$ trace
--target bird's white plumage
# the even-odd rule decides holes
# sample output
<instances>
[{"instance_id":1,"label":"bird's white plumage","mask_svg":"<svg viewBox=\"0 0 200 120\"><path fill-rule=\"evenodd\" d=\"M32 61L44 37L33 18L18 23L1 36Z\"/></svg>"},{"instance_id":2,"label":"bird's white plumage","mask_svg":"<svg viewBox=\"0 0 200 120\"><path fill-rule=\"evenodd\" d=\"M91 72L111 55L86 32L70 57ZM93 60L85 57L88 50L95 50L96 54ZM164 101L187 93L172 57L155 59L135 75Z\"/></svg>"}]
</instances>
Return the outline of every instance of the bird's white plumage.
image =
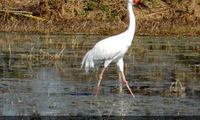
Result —
<instances>
[{"instance_id":1,"label":"bird's white plumage","mask_svg":"<svg viewBox=\"0 0 200 120\"><path fill-rule=\"evenodd\" d=\"M104 68L105 68L112 62L116 62L118 67L119 67L120 71L123 71L123 57L126 52L131 45L134 36L135 30L135 18L132 9L132 4L133 6L132 0L127 0L127 6L129 14L130 19L129 23L129 27L128 30L118 35L112 36L103 40L99 41L92 49L87 52L83 59L81 68L82 67L84 67L86 71L87 72L90 68L94 68L98 63L104 63Z\"/></svg>"}]
</instances>

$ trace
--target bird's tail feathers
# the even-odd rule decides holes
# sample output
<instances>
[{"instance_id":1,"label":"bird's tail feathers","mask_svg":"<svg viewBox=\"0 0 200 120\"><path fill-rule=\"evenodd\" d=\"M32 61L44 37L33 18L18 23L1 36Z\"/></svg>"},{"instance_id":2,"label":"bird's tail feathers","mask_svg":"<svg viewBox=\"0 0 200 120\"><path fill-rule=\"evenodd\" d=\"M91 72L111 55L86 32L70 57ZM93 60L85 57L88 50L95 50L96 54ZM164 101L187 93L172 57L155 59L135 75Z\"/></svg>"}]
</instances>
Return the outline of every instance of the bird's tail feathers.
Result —
<instances>
[{"instance_id":1,"label":"bird's tail feathers","mask_svg":"<svg viewBox=\"0 0 200 120\"><path fill-rule=\"evenodd\" d=\"M84 68L86 72L87 74L90 68L94 68L94 63L93 58L90 51L88 51L84 57L82 63L81 68Z\"/></svg>"}]
</instances>

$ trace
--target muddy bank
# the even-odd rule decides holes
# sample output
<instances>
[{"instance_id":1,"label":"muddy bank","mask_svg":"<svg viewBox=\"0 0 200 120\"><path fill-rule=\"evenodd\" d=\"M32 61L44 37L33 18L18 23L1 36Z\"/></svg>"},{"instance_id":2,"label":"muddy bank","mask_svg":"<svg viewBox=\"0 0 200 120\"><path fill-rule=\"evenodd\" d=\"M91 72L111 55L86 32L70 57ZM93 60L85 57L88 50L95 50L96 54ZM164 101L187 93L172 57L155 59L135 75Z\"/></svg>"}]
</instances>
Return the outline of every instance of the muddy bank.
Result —
<instances>
[{"instance_id":1,"label":"muddy bank","mask_svg":"<svg viewBox=\"0 0 200 120\"><path fill-rule=\"evenodd\" d=\"M69 1L59 0L37 0L33 1L29 0L12 0L8 1L4 0L0 2L0 9L4 10L25 11L31 12L33 16L39 17L46 20L43 21L39 19L22 15L11 13L8 11L4 12L0 12L0 32L10 32L53 33L60 33L69 34L73 33L94 34L116 34L121 32L125 30L128 26L128 16L126 8L126 4L125 0L101 0L79 1L73 0ZM141 35L200 35L200 2L197 0L148 0L145 1L143 0L144 4L150 8L144 8L139 6L135 6L134 9L137 21L137 27L136 34Z\"/></svg>"}]
</instances>

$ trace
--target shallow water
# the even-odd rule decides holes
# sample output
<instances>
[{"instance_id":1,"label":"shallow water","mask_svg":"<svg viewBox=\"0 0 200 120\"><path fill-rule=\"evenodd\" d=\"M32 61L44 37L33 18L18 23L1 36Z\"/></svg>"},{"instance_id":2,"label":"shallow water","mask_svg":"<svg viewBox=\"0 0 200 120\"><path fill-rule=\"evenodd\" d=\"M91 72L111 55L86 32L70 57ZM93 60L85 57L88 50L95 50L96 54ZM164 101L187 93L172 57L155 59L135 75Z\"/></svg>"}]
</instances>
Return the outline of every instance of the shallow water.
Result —
<instances>
[{"instance_id":1,"label":"shallow water","mask_svg":"<svg viewBox=\"0 0 200 120\"><path fill-rule=\"evenodd\" d=\"M93 115L139 116L148 115L200 115L200 37L185 37L163 36L136 36L132 45L128 52L124 57L125 65L125 74L131 88L137 97L133 100L125 87L119 78L116 66L112 64L108 67L105 73L101 84L98 98L94 99L94 93L97 82L97 72L91 72L88 76L80 67L81 61L85 53L98 41L108 36L90 35L47 35L4 33L0 33L0 115L55 115L59 116L68 115L72 116Z\"/></svg>"}]
</instances>

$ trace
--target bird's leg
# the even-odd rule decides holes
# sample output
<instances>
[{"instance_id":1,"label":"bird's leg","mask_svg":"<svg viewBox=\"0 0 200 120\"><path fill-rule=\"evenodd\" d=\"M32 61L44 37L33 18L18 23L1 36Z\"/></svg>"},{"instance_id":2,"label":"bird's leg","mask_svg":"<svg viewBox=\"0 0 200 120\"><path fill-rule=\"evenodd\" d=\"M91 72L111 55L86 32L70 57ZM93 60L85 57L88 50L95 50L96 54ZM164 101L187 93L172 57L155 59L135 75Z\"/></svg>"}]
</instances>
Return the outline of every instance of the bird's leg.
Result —
<instances>
[{"instance_id":1,"label":"bird's leg","mask_svg":"<svg viewBox=\"0 0 200 120\"><path fill-rule=\"evenodd\" d=\"M97 97L97 96L99 89L101 81L103 77L103 74L105 70L105 68L102 68L101 72L98 77L98 83L96 87L95 97Z\"/></svg>"},{"instance_id":2,"label":"bird's leg","mask_svg":"<svg viewBox=\"0 0 200 120\"><path fill-rule=\"evenodd\" d=\"M123 83L125 84L129 91L133 99L134 97L135 99L135 97L130 88L127 81L126 81L125 77L124 72L120 71L121 73Z\"/></svg>"}]
</instances>

